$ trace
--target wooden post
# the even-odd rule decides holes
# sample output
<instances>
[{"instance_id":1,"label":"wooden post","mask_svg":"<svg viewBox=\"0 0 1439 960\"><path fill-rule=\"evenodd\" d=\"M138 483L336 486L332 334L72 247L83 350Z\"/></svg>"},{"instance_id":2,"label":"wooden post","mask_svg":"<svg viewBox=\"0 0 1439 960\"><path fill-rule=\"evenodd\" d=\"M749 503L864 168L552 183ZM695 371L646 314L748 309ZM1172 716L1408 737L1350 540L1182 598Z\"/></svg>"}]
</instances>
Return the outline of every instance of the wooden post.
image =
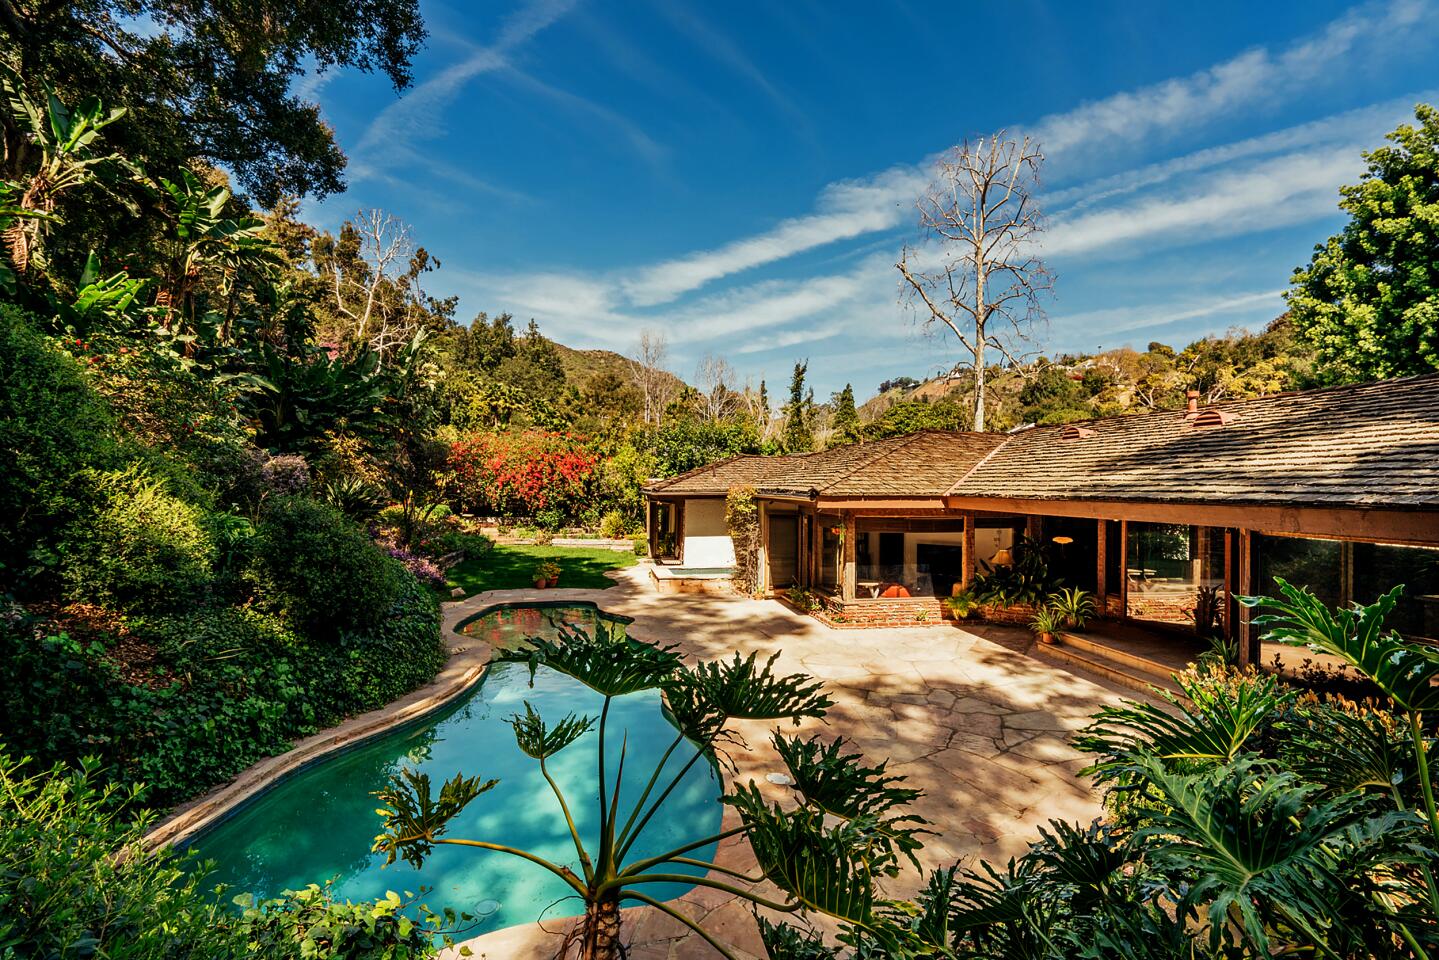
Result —
<instances>
[{"instance_id":1,"label":"wooden post","mask_svg":"<svg viewBox=\"0 0 1439 960\"><path fill-rule=\"evenodd\" d=\"M963 516L964 528L964 535L962 547L962 586L967 589L974 580L976 561L975 553L976 545L975 515L973 511L966 511Z\"/></svg>"},{"instance_id":2,"label":"wooden post","mask_svg":"<svg viewBox=\"0 0 1439 960\"><path fill-rule=\"evenodd\" d=\"M1042 517L1032 514L1026 517L1026 536L1033 540L1039 540L1042 535Z\"/></svg>"},{"instance_id":3,"label":"wooden post","mask_svg":"<svg viewBox=\"0 0 1439 960\"><path fill-rule=\"evenodd\" d=\"M1255 663L1259 658L1259 645L1250 624L1252 611L1250 607L1240 606L1238 620L1238 659L1240 667ZM1238 590L1242 595L1252 593L1253 577L1253 539L1251 531L1247 529L1239 529Z\"/></svg>"},{"instance_id":4,"label":"wooden post","mask_svg":"<svg viewBox=\"0 0 1439 960\"><path fill-rule=\"evenodd\" d=\"M1225 604L1223 610L1223 621L1224 635L1232 641L1236 635L1236 620L1235 613L1236 607L1234 585L1234 532L1230 529L1224 529L1224 588Z\"/></svg>"},{"instance_id":5,"label":"wooden post","mask_svg":"<svg viewBox=\"0 0 1439 960\"><path fill-rule=\"evenodd\" d=\"M1107 599L1108 594L1106 553L1107 549L1107 521L1099 518L1096 522L1096 554L1097 558L1096 579L1096 604L1101 614L1107 615L1108 608Z\"/></svg>"},{"instance_id":6,"label":"wooden post","mask_svg":"<svg viewBox=\"0 0 1439 960\"><path fill-rule=\"evenodd\" d=\"M841 588L841 598L845 601L853 601L856 596L856 524L854 511L845 510L843 514L843 578Z\"/></svg>"},{"instance_id":7,"label":"wooden post","mask_svg":"<svg viewBox=\"0 0 1439 960\"><path fill-rule=\"evenodd\" d=\"M768 559L769 525L768 511L765 502L761 501L758 507L759 529L759 543L756 555L756 592L761 595L767 595L771 590Z\"/></svg>"},{"instance_id":8,"label":"wooden post","mask_svg":"<svg viewBox=\"0 0 1439 960\"><path fill-rule=\"evenodd\" d=\"M1120 615L1122 619L1128 617L1128 589L1129 585L1128 536L1128 520L1120 520Z\"/></svg>"}]
</instances>

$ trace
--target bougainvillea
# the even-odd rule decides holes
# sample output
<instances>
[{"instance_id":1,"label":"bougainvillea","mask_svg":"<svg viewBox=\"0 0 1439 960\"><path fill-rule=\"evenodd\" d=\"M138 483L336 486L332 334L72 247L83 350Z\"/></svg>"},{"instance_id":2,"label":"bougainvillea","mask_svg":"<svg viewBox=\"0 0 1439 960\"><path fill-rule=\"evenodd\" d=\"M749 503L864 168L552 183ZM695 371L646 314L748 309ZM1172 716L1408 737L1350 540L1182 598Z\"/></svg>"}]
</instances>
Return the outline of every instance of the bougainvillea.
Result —
<instances>
[{"instance_id":1,"label":"bougainvillea","mask_svg":"<svg viewBox=\"0 0 1439 960\"><path fill-rule=\"evenodd\" d=\"M599 458L580 435L565 433L532 430L512 433L479 433L452 444L450 465L453 472L453 498L469 511L506 517L559 516L571 521L584 506L591 493Z\"/></svg>"}]
</instances>

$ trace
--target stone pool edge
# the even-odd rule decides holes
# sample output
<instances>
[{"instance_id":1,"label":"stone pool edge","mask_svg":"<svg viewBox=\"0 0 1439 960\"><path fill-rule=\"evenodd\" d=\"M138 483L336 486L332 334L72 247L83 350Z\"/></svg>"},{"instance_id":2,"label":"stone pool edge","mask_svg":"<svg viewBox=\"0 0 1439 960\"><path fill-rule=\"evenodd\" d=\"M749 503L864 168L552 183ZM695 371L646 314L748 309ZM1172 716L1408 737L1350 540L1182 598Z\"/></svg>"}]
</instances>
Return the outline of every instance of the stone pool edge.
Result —
<instances>
[{"instance_id":1,"label":"stone pool edge","mask_svg":"<svg viewBox=\"0 0 1439 960\"><path fill-rule=\"evenodd\" d=\"M481 605L472 605L476 597L442 605L441 634L451 653L433 681L391 702L298 741L289 751L263 759L240 772L234 779L174 808L145 835L144 844L149 851L183 842L243 808L285 778L322 759L357 746L377 736L421 720L471 691L484 678L494 653L488 643L459 633L460 626L496 610L536 606L600 606L588 596L559 596L570 591L557 590L542 598L529 596L527 591L493 591ZM512 598L494 597L498 593L521 594ZM610 614L628 622L627 616Z\"/></svg>"}]
</instances>

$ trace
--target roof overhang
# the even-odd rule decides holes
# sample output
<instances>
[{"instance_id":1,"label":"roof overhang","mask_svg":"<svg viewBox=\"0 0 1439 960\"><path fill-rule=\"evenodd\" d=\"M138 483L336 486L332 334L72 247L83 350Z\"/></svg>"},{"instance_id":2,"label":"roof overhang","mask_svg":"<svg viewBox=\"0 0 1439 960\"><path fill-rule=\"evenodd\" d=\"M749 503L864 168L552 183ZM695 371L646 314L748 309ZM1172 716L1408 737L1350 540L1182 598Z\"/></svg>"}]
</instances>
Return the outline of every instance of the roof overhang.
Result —
<instances>
[{"instance_id":1,"label":"roof overhang","mask_svg":"<svg viewBox=\"0 0 1439 960\"><path fill-rule=\"evenodd\" d=\"M1350 506L1286 505L1204 501L1163 501L1080 499L1038 499L949 495L943 498L948 509L1241 528L1269 534L1418 545L1439 545L1439 510L1409 509L1375 506Z\"/></svg>"}]
</instances>

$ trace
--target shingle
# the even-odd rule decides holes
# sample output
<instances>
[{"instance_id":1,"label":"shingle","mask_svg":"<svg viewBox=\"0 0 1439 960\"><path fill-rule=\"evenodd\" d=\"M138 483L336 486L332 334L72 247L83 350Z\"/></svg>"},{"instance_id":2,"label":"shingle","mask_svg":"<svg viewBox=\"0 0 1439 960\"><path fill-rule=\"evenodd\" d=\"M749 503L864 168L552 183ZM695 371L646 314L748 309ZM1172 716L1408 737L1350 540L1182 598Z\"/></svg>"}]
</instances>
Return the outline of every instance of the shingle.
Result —
<instances>
[{"instance_id":1,"label":"shingle","mask_svg":"<svg viewBox=\"0 0 1439 960\"><path fill-rule=\"evenodd\" d=\"M1124 500L1402 508L1432 505L1439 499L1439 375L1422 376L1209 405L1200 409L1223 411L1230 419L1224 426L1195 427L1184 411L1170 411L1084 422L1089 434L1078 439L1061 439L1062 427L1041 427L1016 434L952 486L951 495L1035 499Z\"/></svg>"}]
</instances>

